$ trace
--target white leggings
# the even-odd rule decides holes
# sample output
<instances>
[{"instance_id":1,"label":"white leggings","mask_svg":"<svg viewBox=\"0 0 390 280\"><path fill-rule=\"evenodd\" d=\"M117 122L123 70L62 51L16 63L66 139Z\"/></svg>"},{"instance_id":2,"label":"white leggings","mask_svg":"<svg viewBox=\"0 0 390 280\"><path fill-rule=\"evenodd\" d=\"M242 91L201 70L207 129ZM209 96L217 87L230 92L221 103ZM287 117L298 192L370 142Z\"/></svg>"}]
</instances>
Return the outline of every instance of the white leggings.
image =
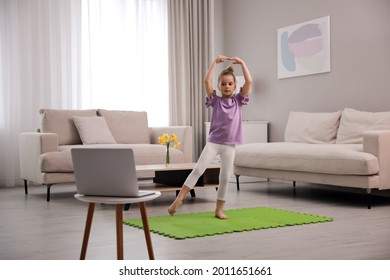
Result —
<instances>
[{"instance_id":1,"label":"white leggings","mask_svg":"<svg viewBox=\"0 0 390 280\"><path fill-rule=\"evenodd\" d=\"M226 193L228 188L229 178L232 170L235 153L235 145L229 145L217 144L208 142L204 148L194 168L184 183L184 185L192 189L195 185L200 176L203 174L208 166L217 155L220 155L221 161L219 177L219 185L217 195L217 200L225 200Z\"/></svg>"}]
</instances>

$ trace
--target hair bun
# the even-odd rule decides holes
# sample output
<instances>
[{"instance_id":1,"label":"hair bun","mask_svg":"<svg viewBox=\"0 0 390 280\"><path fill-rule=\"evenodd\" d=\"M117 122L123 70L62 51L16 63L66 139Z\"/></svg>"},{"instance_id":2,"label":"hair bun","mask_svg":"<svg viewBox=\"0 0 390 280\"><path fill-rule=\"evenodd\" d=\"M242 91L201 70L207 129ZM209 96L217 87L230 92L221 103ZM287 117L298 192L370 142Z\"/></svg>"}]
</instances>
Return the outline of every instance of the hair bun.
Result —
<instances>
[{"instance_id":1,"label":"hair bun","mask_svg":"<svg viewBox=\"0 0 390 280\"><path fill-rule=\"evenodd\" d=\"M229 73L232 73L233 75L234 71L233 67L229 66L225 71Z\"/></svg>"},{"instance_id":2,"label":"hair bun","mask_svg":"<svg viewBox=\"0 0 390 280\"><path fill-rule=\"evenodd\" d=\"M229 66L231 67L229 67L225 69L220 73L223 75L233 75L234 77L234 71L233 67Z\"/></svg>"},{"instance_id":3,"label":"hair bun","mask_svg":"<svg viewBox=\"0 0 390 280\"><path fill-rule=\"evenodd\" d=\"M223 70L220 74L218 78L218 84L221 79L221 76L229 75L233 76L234 80L234 82L236 82L236 78L234 74L234 71L233 66L232 68L231 66Z\"/></svg>"}]
</instances>

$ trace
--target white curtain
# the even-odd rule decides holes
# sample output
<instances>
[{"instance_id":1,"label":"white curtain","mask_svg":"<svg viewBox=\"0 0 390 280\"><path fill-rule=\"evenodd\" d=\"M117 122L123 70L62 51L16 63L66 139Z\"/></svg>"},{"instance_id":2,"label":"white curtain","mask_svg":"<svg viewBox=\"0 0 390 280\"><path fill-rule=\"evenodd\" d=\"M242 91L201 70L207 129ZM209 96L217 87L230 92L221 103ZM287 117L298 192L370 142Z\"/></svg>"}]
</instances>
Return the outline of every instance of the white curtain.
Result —
<instances>
[{"instance_id":1,"label":"white curtain","mask_svg":"<svg viewBox=\"0 0 390 280\"><path fill-rule=\"evenodd\" d=\"M167 1L163 0L92 0L82 2L82 107L118 109L140 111L147 111L149 124L153 126L167 126L169 121L168 78Z\"/></svg>"},{"instance_id":2,"label":"white curtain","mask_svg":"<svg viewBox=\"0 0 390 280\"><path fill-rule=\"evenodd\" d=\"M167 29L166 0L0 0L0 187L22 184L19 174L19 162L18 139L19 133L25 131L35 131L40 125L40 117L38 112L40 108L97 108L135 110L147 110L150 125L168 125L168 96L166 35Z\"/></svg>"},{"instance_id":3,"label":"white curtain","mask_svg":"<svg viewBox=\"0 0 390 280\"><path fill-rule=\"evenodd\" d=\"M168 0L169 28L169 50L171 117L171 123L174 125L189 125L193 127L194 135L194 158L197 159L203 149L205 142L205 122L209 120L209 109L206 109L204 104L206 95L204 89L204 78L206 74L213 57L214 29L213 24L214 0Z\"/></svg>"},{"instance_id":4,"label":"white curtain","mask_svg":"<svg viewBox=\"0 0 390 280\"><path fill-rule=\"evenodd\" d=\"M80 0L0 0L0 6L0 186L13 186L20 183L19 168L18 135L23 131L33 131L39 127L40 121L38 110L43 107L60 108L78 107L78 95L80 87L79 71L80 67L79 59L80 53Z\"/></svg>"}]
</instances>

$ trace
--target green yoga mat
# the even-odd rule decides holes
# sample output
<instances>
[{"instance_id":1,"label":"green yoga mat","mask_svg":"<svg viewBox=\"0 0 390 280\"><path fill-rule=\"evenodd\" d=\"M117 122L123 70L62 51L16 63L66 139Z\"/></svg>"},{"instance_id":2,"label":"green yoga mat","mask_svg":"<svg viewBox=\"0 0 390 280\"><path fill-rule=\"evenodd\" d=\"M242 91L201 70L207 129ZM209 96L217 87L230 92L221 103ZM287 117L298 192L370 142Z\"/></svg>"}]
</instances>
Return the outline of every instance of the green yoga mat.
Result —
<instances>
[{"instance_id":1,"label":"green yoga mat","mask_svg":"<svg viewBox=\"0 0 390 280\"><path fill-rule=\"evenodd\" d=\"M258 207L256 208L246 208L230 210L225 210L224 213L228 215L229 219L225 220L221 220L214 217L214 212L204 212L185 214L178 214L174 216L168 216L149 217L149 223L150 231L161 235L176 239L182 239L200 237L239 232L298 225L327 222L333 221L333 219L328 217L320 216L265 207ZM141 219L129 219L124 221L124 224L138 228L143 228Z\"/></svg>"}]
</instances>

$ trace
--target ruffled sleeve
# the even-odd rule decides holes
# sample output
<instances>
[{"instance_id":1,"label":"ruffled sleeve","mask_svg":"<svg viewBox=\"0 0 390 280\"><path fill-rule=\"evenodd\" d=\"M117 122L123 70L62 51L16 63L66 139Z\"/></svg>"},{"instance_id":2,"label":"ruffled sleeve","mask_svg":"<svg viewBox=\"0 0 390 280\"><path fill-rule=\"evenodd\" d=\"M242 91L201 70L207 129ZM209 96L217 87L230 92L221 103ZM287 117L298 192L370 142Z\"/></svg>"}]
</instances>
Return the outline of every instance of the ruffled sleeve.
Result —
<instances>
[{"instance_id":1,"label":"ruffled sleeve","mask_svg":"<svg viewBox=\"0 0 390 280\"><path fill-rule=\"evenodd\" d=\"M249 97L244 97L242 94L242 88L241 86L240 91L236 96L236 99L243 105L247 105L249 102Z\"/></svg>"},{"instance_id":2,"label":"ruffled sleeve","mask_svg":"<svg viewBox=\"0 0 390 280\"><path fill-rule=\"evenodd\" d=\"M210 99L207 95L206 98L206 99L205 103L206 107L212 106L216 103L217 97L215 89L213 93L212 94Z\"/></svg>"}]
</instances>

